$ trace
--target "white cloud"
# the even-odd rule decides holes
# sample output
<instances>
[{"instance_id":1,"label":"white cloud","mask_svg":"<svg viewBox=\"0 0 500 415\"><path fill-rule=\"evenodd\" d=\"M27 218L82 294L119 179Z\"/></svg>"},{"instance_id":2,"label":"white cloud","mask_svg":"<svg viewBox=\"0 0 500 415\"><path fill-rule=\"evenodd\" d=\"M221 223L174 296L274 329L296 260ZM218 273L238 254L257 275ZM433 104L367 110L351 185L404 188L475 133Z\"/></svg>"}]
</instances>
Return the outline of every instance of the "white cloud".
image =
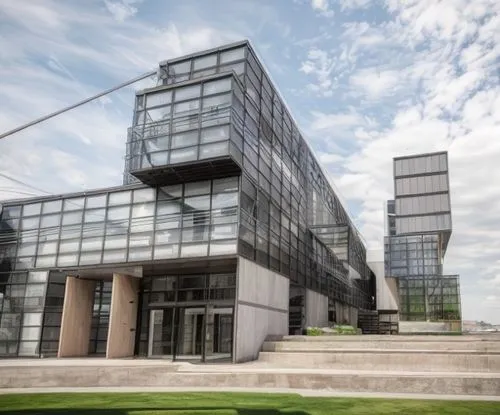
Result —
<instances>
[{"instance_id":1,"label":"white cloud","mask_svg":"<svg viewBox=\"0 0 500 415\"><path fill-rule=\"evenodd\" d=\"M322 15L326 17L333 17L334 15L334 11L330 9L329 0L311 0L311 5L313 9L314 10Z\"/></svg>"},{"instance_id":2,"label":"white cloud","mask_svg":"<svg viewBox=\"0 0 500 415\"><path fill-rule=\"evenodd\" d=\"M366 94L371 99L375 99L387 96L393 95L396 91L401 81L402 77L398 71L394 70L380 70L376 68L367 68L365 69L360 69L351 76L349 81L351 85L359 90L362 94Z\"/></svg>"},{"instance_id":3,"label":"white cloud","mask_svg":"<svg viewBox=\"0 0 500 415\"><path fill-rule=\"evenodd\" d=\"M333 59L329 56L327 51L314 47L309 50L307 58L301 65L300 71L308 75L314 76L317 82L308 84L307 88L311 91L320 96L328 97L333 95L334 84L331 78L331 75L335 65Z\"/></svg>"},{"instance_id":4,"label":"white cloud","mask_svg":"<svg viewBox=\"0 0 500 415\"><path fill-rule=\"evenodd\" d=\"M312 112L313 118L311 125L311 129L314 131L319 131L337 129L343 129L352 127L363 123L363 118L353 110L349 112L328 114L315 111Z\"/></svg>"},{"instance_id":5,"label":"white cloud","mask_svg":"<svg viewBox=\"0 0 500 415\"><path fill-rule=\"evenodd\" d=\"M341 6L341 10L358 9L363 9L368 7L372 2L372 0L339 0L340 6Z\"/></svg>"},{"instance_id":6,"label":"white cloud","mask_svg":"<svg viewBox=\"0 0 500 415\"><path fill-rule=\"evenodd\" d=\"M107 9L112 15L114 19L120 22L124 22L127 19L135 16L138 10L136 7L132 5L142 2L142 0L120 0L116 1L104 0L105 5Z\"/></svg>"},{"instance_id":7,"label":"white cloud","mask_svg":"<svg viewBox=\"0 0 500 415\"><path fill-rule=\"evenodd\" d=\"M110 14L103 13L100 8L77 2L70 3L47 0L43 2L0 2L0 16L9 18L9 25L3 25L0 37L0 50L7 50L8 55L0 54L0 101L2 105L0 124L2 132L53 111L57 110L156 67L159 61L242 38L228 29L222 30L207 26L185 24L180 32L175 24L168 22L162 27L130 19L120 23ZM60 193L121 184L127 128L131 125L135 90L132 86L4 139L0 143L0 171L50 193ZM29 196L29 191L0 176L0 200ZM141 87L152 84L150 79L140 83Z\"/></svg>"}]
</instances>

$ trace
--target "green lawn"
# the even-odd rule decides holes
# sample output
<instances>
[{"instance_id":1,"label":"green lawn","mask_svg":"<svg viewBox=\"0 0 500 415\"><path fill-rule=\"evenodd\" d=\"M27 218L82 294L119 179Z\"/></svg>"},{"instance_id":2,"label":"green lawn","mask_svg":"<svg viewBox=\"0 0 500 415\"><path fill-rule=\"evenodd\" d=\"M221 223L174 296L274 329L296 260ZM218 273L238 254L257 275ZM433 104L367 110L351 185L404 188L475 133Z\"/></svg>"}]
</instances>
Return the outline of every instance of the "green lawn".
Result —
<instances>
[{"instance_id":1,"label":"green lawn","mask_svg":"<svg viewBox=\"0 0 500 415\"><path fill-rule=\"evenodd\" d=\"M0 414L35 415L53 415L62 414L89 415L216 415L306 415L341 414L359 415L394 414L437 414L441 415L480 414L500 415L500 402L429 401L341 398L305 398L298 395L271 394L213 393L99 393L55 394L22 394L0 395Z\"/></svg>"}]
</instances>

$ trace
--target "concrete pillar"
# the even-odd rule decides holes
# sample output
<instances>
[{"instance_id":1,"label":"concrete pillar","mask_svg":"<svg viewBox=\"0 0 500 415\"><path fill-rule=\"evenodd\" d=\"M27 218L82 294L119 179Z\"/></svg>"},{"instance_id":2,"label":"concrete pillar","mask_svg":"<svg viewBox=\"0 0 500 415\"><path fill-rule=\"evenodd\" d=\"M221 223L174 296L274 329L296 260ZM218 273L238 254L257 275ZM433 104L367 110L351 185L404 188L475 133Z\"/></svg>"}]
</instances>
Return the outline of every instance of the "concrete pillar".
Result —
<instances>
[{"instance_id":1,"label":"concrete pillar","mask_svg":"<svg viewBox=\"0 0 500 415\"><path fill-rule=\"evenodd\" d=\"M138 305L139 279L127 275L113 274L113 278L110 310L108 334L106 354L106 358L117 358L130 357L134 355L134 351L136 328Z\"/></svg>"},{"instance_id":2,"label":"concrete pillar","mask_svg":"<svg viewBox=\"0 0 500 415\"><path fill-rule=\"evenodd\" d=\"M95 292L95 281L91 280L80 279L75 277L67 276L66 281L65 292L59 342L58 357L79 357L88 355L92 320L94 298Z\"/></svg>"}]
</instances>

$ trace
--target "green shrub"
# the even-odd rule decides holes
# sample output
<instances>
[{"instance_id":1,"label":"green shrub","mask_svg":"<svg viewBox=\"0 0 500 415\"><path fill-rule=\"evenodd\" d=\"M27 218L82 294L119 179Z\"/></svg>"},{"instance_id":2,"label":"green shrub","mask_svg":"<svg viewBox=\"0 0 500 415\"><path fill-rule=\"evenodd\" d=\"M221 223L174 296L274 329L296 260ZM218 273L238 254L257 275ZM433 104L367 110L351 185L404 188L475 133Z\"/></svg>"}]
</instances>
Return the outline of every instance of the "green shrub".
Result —
<instances>
[{"instance_id":1,"label":"green shrub","mask_svg":"<svg viewBox=\"0 0 500 415\"><path fill-rule=\"evenodd\" d=\"M307 330L307 335L310 336L321 336L323 333L321 329L317 327L308 327Z\"/></svg>"}]
</instances>

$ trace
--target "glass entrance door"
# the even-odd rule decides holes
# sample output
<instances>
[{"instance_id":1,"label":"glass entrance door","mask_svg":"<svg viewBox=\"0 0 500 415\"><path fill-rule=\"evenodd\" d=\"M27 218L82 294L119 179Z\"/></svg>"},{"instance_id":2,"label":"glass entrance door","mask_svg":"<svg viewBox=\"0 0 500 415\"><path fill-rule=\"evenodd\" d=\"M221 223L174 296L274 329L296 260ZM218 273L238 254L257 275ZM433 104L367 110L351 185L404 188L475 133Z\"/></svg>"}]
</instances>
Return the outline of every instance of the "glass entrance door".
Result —
<instances>
[{"instance_id":1,"label":"glass entrance door","mask_svg":"<svg viewBox=\"0 0 500 415\"><path fill-rule=\"evenodd\" d=\"M233 327L233 308L215 308L211 306L203 307L170 307L162 309L155 309L150 311L148 356L156 358L169 358L175 360L197 360L202 361L220 359L230 359L232 351Z\"/></svg>"},{"instance_id":2,"label":"glass entrance door","mask_svg":"<svg viewBox=\"0 0 500 415\"><path fill-rule=\"evenodd\" d=\"M160 357L173 358L173 344L172 346L173 338L174 308L167 308L163 309L150 311L150 321L149 344L148 357Z\"/></svg>"}]
</instances>

